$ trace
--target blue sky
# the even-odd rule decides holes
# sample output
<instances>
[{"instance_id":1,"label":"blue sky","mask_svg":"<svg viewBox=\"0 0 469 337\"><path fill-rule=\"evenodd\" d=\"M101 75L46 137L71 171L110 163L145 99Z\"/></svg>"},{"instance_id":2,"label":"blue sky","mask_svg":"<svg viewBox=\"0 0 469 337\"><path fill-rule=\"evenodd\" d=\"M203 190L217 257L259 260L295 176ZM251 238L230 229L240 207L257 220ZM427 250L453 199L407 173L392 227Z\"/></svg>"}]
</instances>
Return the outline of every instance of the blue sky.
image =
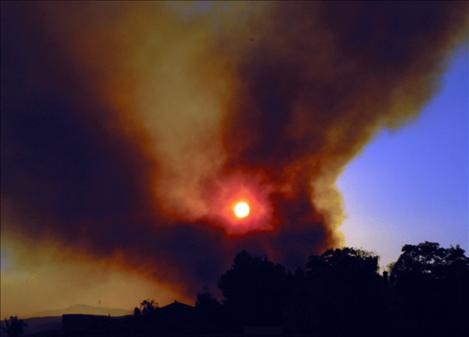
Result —
<instances>
[{"instance_id":1,"label":"blue sky","mask_svg":"<svg viewBox=\"0 0 469 337\"><path fill-rule=\"evenodd\" d=\"M399 257L401 246L407 243L415 244L426 240L439 242L445 246L459 244L467 251L469 250L469 174L468 166L469 148L469 47L465 45L454 53L442 78L440 87L423 109L419 117L398 130L384 130L350 163L337 183L343 194L347 218L342 227L348 245L371 250L380 255L382 267Z\"/></svg>"}]
</instances>

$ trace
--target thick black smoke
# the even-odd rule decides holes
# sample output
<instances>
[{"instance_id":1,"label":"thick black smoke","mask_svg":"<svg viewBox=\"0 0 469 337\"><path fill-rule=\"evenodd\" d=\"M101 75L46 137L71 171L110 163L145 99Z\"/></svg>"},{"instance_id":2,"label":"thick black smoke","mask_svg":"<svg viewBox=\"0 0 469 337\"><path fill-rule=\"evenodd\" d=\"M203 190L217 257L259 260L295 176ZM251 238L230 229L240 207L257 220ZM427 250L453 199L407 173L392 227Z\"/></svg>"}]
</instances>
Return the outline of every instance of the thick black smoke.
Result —
<instances>
[{"instance_id":1,"label":"thick black smoke","mask_svg":"<svg viewBox=\"0 0 469 337\"><path fill-rule=\"evenodd\" d=\"M133 63L145 59L145 70L151 71L153 57L156 67L163 67L166 44L183 45L185 34L190 34L198 24L209 26L210 16L181 18L185 29L148 38L153 44L151 51L139 53L137 60L123 58L146 31L138 25L165 27L165 22L177 22L177 15L154 4L144 8L127 4L85 4L62 5L4 2L2 6L1 30L1 160L2 232L53 239L86 255L107 259L122 255L124 267L138 270L190 293L213 281L239 248L249 248L267 253L292 264L300 262L304 255L340 243L336 230L341 218L340 196L333 186L343 168L380 128L398 126L418 113L423 103L430 98L448 55L467 31L467 3L266 3L251 15L240 14L240 24L214 25L212 33L204 35L204 57L193 59L195 69L200 61L205 72L229 79L229 90L224 95L219 137L212 141L222 145L217 176L202 179L217 180L235 173L260 176L261 185L269 186L268 200L271 205L273 230L229 236L209 217L201 215L198 220L178 213L177 204L169 214L161 196L155 197L155 188L165 184L161 167L170 165L164 151L156 151L144 119L137 117L138 99L132 89L139 85L138 66L133 74ZM115 96L136 103L130 107L118 106L109 98ZM163 90L170 78L158 78L154 91ZM75 39L91 42L92 50L81 50ZM157 12L160 21L149 21L147 11ZM126 71L125 84L118 75L124 67ZM176 100L195 100L176 93ZM175 72L170 76L197 76ZM164 127L165 118L155 121ZM201 78L199 86L209 85ZM207 70L212 62L216 70ZM170 117L175 111L163 111ZM127 24L119 30L121 20ZM201 146L199 152L209 151Z\"/></svg>"}]
</instances>

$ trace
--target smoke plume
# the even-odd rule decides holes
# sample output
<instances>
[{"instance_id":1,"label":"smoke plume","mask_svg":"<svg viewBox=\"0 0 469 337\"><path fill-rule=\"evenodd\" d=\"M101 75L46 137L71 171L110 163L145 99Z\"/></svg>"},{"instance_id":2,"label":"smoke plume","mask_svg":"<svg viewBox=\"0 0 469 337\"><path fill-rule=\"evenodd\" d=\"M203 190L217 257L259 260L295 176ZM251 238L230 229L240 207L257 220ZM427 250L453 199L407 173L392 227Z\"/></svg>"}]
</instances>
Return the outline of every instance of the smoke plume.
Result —
<instances>
[{"instance_id":1,"label":"smoke plume","mask_svg":"<svg viewBox=\"0 0 469 337\"><path fill-rule=\"evenodd\" d=\"M334 184L344 167L381 128L396 128L415 116L434 91L448 55L467 33L467 3L438 2L426 3L337 2L233 3L20 3L2 2L1 146L2 233L53 240L78 253L98 259L118 260L122 267L133 269L189 295L213 282L238 250L245 248L264 253L291 266L302 262L305 256L342 243L338 226L343 218L340 195ZM253 201L253 221L241 229L225 217L225 204L238 194Z\"/></svg>"}]
</instances>

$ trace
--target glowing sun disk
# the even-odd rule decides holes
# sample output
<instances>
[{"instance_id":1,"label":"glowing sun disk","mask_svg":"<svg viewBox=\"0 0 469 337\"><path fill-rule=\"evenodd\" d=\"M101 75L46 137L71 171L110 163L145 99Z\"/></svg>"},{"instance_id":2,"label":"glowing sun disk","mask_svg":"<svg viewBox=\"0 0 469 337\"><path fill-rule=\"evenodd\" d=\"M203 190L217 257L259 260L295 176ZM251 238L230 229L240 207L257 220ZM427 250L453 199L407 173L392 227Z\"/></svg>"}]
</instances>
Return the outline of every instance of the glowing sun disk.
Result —
<instances>
[{"instance_id":1,"label":"glowing sun disk","mask_svg":"<svg viewBox=\"0 0 469 337\"><path fill-rule=\"evenodd\" d=\"M244 201L240 201L234 204L233 210L234 214L236 217L241 219L247 217L250 213L250 207L248 203Z\"/></svg>"}]
</instances>

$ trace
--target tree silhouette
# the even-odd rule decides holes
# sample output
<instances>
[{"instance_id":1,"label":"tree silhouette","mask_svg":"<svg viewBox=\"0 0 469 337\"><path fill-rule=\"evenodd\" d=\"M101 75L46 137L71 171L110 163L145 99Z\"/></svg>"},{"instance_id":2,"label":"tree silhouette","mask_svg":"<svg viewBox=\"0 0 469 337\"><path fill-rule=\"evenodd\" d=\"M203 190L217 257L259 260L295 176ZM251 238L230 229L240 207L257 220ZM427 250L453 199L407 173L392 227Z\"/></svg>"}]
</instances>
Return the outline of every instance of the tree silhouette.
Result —
<instances>
[{"instance_id":1,"label":"tree silhouette","mask_svg":"<svg viewBox=\"0 0 469 337\"><path fill-rule=\"evenodd\" d=\"M461 276L469 270L469 258L464 255L465 251L458 246L446 249L441 247L438 243L429 242L425 242L417 245L407 245L403 246L401 255L395 264L392 265L392 278L398 282L403 281L408 276L419 276L424 278L439 279L444 279L451 276L455 273Z\"/></svg>"},{"instance_id":2,"label":"tree silhouette","mask_svg":"<svg viewBox=\"0 0 469 337\"><path fill-rule=\"evenodd\" d=\"M353 276L354 272L360 275L376 275L378 268L378 256L363 250L351 248L343 248L341 249L331 249L319 256L310 256L306 265L307 272L311 275L318 273L330 273L337 274L337 276L348 277Z\"/></svg>"},{"instance_id":3,"label":"tree silhouette","mask_svg":"<svg viewBox=\"0 0 469 337\"><path fill-rule=\"evenodd\" d=\"M198 327L201 332L207 333L211 333L218 332L222 330L225 322L223 312L223 307L221 303L214 297L208 288L206 288L197 295L196 306L197 319L198 323Z\"/></svg>"},{"instance_id":4,"label":"tree silhouette","mask_svg":"<svg viewBox=\"0 0 469 337\"><path fill-rule=\"evenodd\" d=\"M299 268L292 274L281 265L270 261L265 256L256 256L242 250L235 258L232 266L220 278L218 284L224 299L220 303L207 288L198 294L195 308L171 305L157 310L157 304L151 300L143 301L130 321L134 323L131 335L146 336L171 336L182 331L186 333L213 335L238 334L242 328L251 325L280 325L287 335L305 335L336 337L393 337L397 336L428 337L446 336L459 337L467 335L467 304L469 300L469 259L460 247L441 248L437 243L426 242L416 245L405 245L398 260L390 265L382 277L378 272L378 256L370 252L353 248L331 249L320 255L313 255L308 258L304 268ZM159 315L166 310L166 315Z\"/></svg>"},{"instance_id":5,"label":"tree silhouette","mask_svg":"<svg viewBox=\"0 0 469 337\"><path fill-rule=\"evenodd\" d=\"M282 317L282 310L286 302L287 296L287 273L284 267L279 264L272 263L265 257L253 256L243 250L235 257L233 265L229 270L222 275L218 283L220 289L224 297L224 304L231 319L234 324L239 327L244 325L263 324L274 324L280 322Z\"/></svg>"},{"instance_id":6,"label":"tree silhouette","mask_svg":"<svg viewBox=\"0 0 469 337\"><path fill-rule=\"evenodd\" d=\"M202 292L198 293L196 301L196 308L201 311L204 312L215 312L219 310L221 306L221 305L218 301L211 293L209 289L205 288Z\"/></svg>"},{"instance_id":7,"label":"tree silhouette","mask_svg":"<svg viewBox=\"0 0 469 337\"><path fill-rule=\"evenodd\" d=\"M140 307L135 307L133 312L133 316L136 318L146 318L144 319L152 318L155 314L156 312L158 307L158 303L154 302L155 301L149 299L145 299L140 303Z\"/></svg>"},{"instance_id":8,"label":"tree silhouette","mask_svg":"<svg viewBox=\"0 0 469 337\"><path fill-rule=\"evenodd\" d=\"M466 306L469 301L469 258L464 255L465 251L458 246L446 249L441 247L438 243L426 242L416 245L405 245L402 249L402 253L396 263L391 267L391 281L399 296L401 303L401 324L407 333L415 335L436 336L441 335L462 336L466 330L467 310Z\"/></svg>"},{"instance_id":9,"label":"tree silhouette","mask_svg":"<svg viewBox=\"0 0 469 337\"><path fill-rule=\"evenodd\" d=\"M3 329L9 337L19 337L23 335L24 331L24 329L27 325L24 321L20 319L19 320L17 316L10 316L10 318L4 320L4 325Z\"/></svg>"},{"instance_id":10,"label":"tree silhouette","mask_svg":"<svg viewBox=\"0 0 469 337\"><path fill-rule=\"evenodd\" d=\"M383 318L388 314L386 305L388 293L386 283L378 273L378 256L362 250L349 248L331 249L318 256L310 256L307 263L303 284L307 300L300 305L299 311L306 312L307 324L303 324L309 331L330 336L375 336Z\"/></svg>"},{"instance_id":11,"label":"tree silhouette","mask_svg":"<svg viewBox=\"0 0 469 337\"><path fill-rule=\"evenodd\" d=\"M145 300L143 300L140 305L140 311L143 316L149 316L154 315L155 312L158 307L158 303L154 302L153 300L147 299Z\"/></svg>"},{"instance_id":12,"label":"tree silhouette","mask_svg":"<svg viewBox=\"0 0 469 337\"><path fill-rule=\"evenodd\" d=\"M140 317L142 314L140 308L136 307L135 306L133 313L134 316L136 317Z\"/></svg>"}]
</instances>

